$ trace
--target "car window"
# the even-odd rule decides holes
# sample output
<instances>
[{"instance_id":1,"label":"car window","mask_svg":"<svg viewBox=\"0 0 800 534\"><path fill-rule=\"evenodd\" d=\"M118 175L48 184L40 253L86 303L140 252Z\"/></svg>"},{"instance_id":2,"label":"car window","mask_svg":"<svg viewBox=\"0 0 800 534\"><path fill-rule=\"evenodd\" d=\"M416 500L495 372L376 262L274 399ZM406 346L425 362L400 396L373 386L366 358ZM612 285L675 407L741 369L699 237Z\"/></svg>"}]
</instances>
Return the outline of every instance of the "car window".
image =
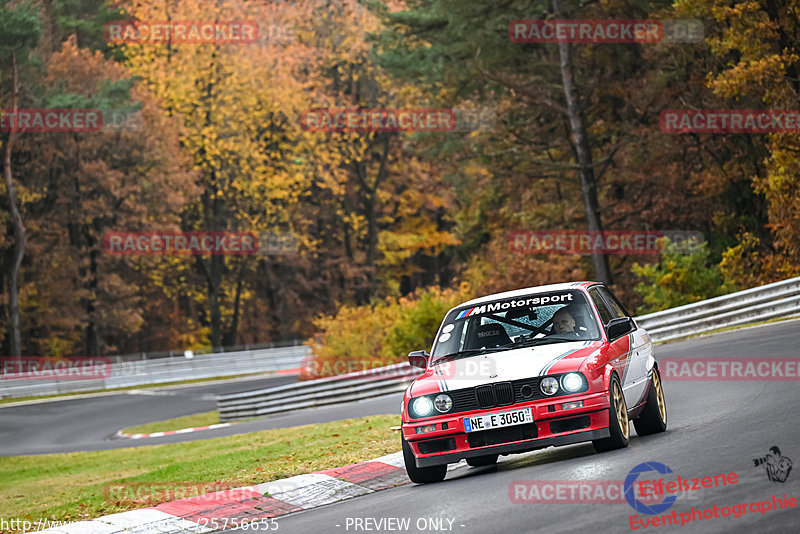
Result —
<instances>
[{"instance_id":1,"label":"car window","mask_svg":"<svg viewBox=\"0 0 800 534\"><path fill-rule=\"evenodd\" d=\"M627 317L626 313L622 306L608 289L604 287L599 287L598 291L604 298L607 304L611 314L611 318L618 318Z\"/></svg>"},{"instance_id":2,"label":"car window","mask_svg":"<svg viewBox=\"0 0 800 534\"><path fill-rule=\"evenodd\" d=\"M595 340L601 338L595 315L583 291L575 290L563 290L545 293L538 293L483 303L477 306L457 308L449 312L442 325L432 351L434 361L450 354L477 349L501 350L531 340L548 337L547 342L566 342L574 340ZM555 328L553 318L564 314L569 315L569 329Z\"/></svg>"},{"instance_id":3,"label":"car window","mask_svg":"<svg viewBox=\"0 0 800 534\"><path fill-rule=\"evenodd\" d=\"M589 294L592 300L596 307L601 320L604 325L608 324L612 317L612 314L605 303L604 299L601 296L596 288L592 288L589 290Z\"/></svg>"}]
</instances>

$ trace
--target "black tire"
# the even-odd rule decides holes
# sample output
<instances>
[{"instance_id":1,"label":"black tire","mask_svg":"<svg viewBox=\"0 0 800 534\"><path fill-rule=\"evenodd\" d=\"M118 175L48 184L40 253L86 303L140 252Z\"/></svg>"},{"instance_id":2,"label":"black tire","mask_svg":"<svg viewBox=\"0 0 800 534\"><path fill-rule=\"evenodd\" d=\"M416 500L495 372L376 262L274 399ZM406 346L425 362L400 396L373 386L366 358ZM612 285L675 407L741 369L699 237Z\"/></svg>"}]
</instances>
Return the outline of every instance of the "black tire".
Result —
<instances>
[{"instance_id":1,"label":"black tire","mask_svg":"<svg viewBox=\"0 0 800 534\"><path fill-rule=\"evenodd\" d=\"M466 459L466 463L470 466L475 467L479 467L488 466L496 464L499 456L498 454L488 454L490 455L479 456Z\"/></svg>"},{"instance_id":2,"label":"black tire","mask_svg":"<svg viewBox=\"0 0 800 534\"><path fill-rule=\"evenodd\" d=\"M416 467L415 458L410 446L404 438L401 438L402 442L402 449L405 466L409 478L412 482L420 484L440 482L444 480L447 472L447 465L441 465L423 468Z\"/></svg>"},{"instance_id":3,"label":"black tire","mask_svg":"<svg viewBox=\"0 0 800 534\"><path fill-rule=\"evenodd\" d=\"M609 397L610 401L609 412L609 425L610 437L592 441L593 445L597 452L604 452L624 448L628 446L629 440L629 422L627 414L627 408L621 386L616 375L612 375L609 387Z\"/></svg>"},{"instance_id":4,"label":"black tire","mask_svg":"<svg viewBox=\"0 0 800 534\"><path fill-rule=\"evenodd\" d=\"M654 368L652 377L649 386L649 391L646 403L639 417L633 421L636 431L639 436L644 436L666 431L668 417L666 403L660 373L657 368Z\"/></svg>"}]
</instances>

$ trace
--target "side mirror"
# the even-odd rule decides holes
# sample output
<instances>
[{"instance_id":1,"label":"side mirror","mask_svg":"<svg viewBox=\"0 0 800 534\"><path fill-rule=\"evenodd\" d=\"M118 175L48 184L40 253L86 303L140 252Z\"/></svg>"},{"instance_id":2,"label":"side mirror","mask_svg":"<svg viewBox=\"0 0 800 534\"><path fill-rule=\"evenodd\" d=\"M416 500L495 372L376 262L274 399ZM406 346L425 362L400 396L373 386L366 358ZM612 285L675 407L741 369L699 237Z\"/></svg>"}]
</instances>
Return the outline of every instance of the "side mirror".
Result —
<instances>
[{"instance_id":1,"label":"side mirror","mask_svg":"<svg viewBox=\"0 0 800 534\"><path fill-rule=\"evenodd\" d=\"M611 340L615 339L629 332L633 329L633 320L629 317L624 317L622 318L616 318L610 320L607 326L608 337Z\"/></svg>"},{"instance_id":2,"label":"side mirror","mask_svg":"<svg viewBox=\"0 0 800 534\"><path fill-rule=\"evenodd\" d=\"M422 369L426 369L428 364L429 356L430 356L428 352L423 350L416 351L410 352L408 356L409 364L414 367L417 367Z\"/></svg>"}]
</instances>

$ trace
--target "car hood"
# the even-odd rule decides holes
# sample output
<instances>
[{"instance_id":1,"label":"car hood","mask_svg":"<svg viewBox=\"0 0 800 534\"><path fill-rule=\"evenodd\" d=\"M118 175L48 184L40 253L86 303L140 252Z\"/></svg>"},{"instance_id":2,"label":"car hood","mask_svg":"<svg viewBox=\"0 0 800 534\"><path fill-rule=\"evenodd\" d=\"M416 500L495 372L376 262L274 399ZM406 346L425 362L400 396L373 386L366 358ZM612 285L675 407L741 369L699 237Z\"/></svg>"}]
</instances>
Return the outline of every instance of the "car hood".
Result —
<instances>
[{"instance_id":1,"label":"car hood","mask_svg":"<svg viewBox=\"0 0 800 534\"><path fill-rule=\"evenodd\" d=\"M473 387L484 384L502 381L508 381L545 375L549 373L575 371L579 369L583 361L603 345L601 341L575 341L495 352L432 365L414 382L411 392L413 396L431 394L439 392Z\"/></svg>"}]
</instances>

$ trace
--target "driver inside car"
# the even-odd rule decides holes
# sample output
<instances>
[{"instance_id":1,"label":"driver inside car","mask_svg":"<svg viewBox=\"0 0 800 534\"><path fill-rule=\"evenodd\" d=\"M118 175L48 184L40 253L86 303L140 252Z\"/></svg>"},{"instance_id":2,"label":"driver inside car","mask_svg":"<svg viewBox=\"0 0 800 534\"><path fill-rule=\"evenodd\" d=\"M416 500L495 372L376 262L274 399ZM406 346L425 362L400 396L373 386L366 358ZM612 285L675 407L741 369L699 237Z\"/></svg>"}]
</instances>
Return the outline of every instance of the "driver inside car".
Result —
<instances>
[{"instance_id":1,"label":"driver inside car","mask_svg":"<svg viewBox=\"0 0 800 534\"><path fill-rule=\"evenodd\" d=\"M580 335L575 329L576 323L573 317L566 309L562 308L555 313L552 318L553 326L553 334L575 333L576 337Z\"/></svg>"}]
</instances>

